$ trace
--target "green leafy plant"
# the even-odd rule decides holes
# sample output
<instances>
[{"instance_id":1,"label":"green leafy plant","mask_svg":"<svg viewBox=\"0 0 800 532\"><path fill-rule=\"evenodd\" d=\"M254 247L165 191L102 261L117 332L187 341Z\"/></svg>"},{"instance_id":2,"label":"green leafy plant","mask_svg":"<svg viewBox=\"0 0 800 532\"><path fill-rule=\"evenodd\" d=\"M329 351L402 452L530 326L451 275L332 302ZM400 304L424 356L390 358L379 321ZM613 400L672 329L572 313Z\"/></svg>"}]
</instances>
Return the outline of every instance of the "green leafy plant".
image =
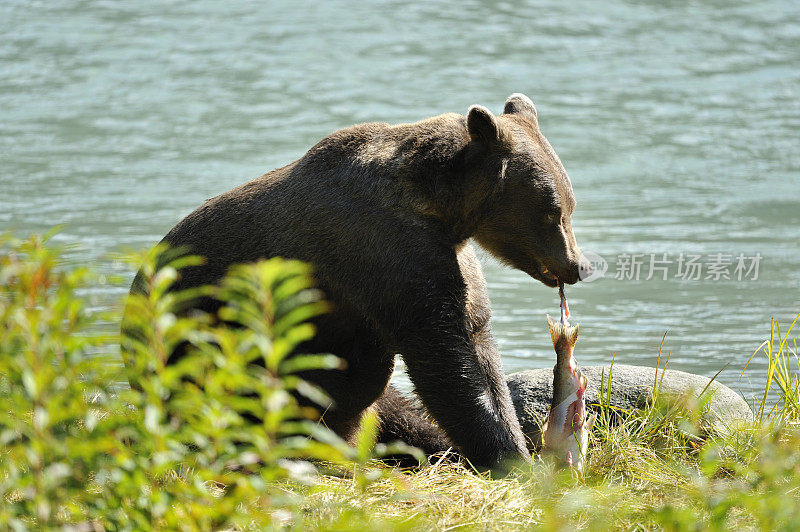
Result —
<instances>
[{"instance_id":1,"label":"green leafy plant","mask_svg":"<svg viewBox=\"0 0 800 532\"><path fill-rule=\"evenodd\" d=\"M766 416L777 414L781 421L796 422L800 419L800 360L798 356L797 339L789 336L800 318L799 313L790 325L785 335L781 334L780 327L775 318L771 319L770 337L760 344L748 361L742 372L742 376L753 359L760 351L766 356L768 364L764 394L756 409L759 421L763 422ZM765 410L768 405L769 395L773 385L777 386L780 400L774 403L770 411Z\"/></svg>"},{"instance_id":2,"label":"green leafy plant","mask_svg":"<svg viewBox=\"0 0 800 532\"><path fill-rule=\"evenodd\" d=\"M182 270L198 264L200 259L162 248L129 260L141 269L137 292L126 300L125 335L108 334L109 323L120 323L118 313L94 313L83 293L99 280L88 269L68 265L44 236L22 240L0 237L0 529L174 530L273 529L424 530L438 528L563 530L656 529L676 530L797 529L800 522L800 414L797 401L800 370L792 323L785 332L773 320L769 339L756 350L768 358L765 389L751 423L727 434L708 433L702 426L703 399L661 397L659 366L651 399L643 408L625 411L614 406L610 375L605 379L585 472L579 475L540 462L500 480L477 474L462 464L440 461L414 472L399 472L375 462L375 456L415 451L402 445L377 445L378 418L367 413L352 447L314 420L330 398L301 378L305 370L336 370L341 362L327 354L295 356L291 351L314 335L309 320L326 309L309 280L307 265L276 259L234 268L219 286L186 291L173 290ZM186 314L187 304L201 296L219 301L218 311ZM119 342L126 365L120 364Z\"/></svg>"},{"instance_id":3,"label":"green leafy plant","mask_svg":"<svg viewBox=\"0 0 800 532\"><path fill-rule=\"evenodd\" d=\"M0 493L4 499L0 505L0 522L17 529L25 529L35 522L43 528L95 515L97 473L110 467L119 444L111 434L97 429L103 415L100 405L110 397L114 376L113 365L98 350L113 339L96 332L97 318L88 312L86 302L75 294L93 278L85 267L66 270L59 267L58 254L45 246L46 239L37 237L21 242L5 236L0 251Z\"/></svg>"},{"instance_id":4,"label":"green leafy plant","mask_svg":"<svg viewBox=\"0 0 800 532\"><path fill-rule=\"evenodd\" d=\"M85 268L69 269L59 262L58 253L37 236L22 242L6 237L0 257L0 437L3 447L0 451L0 521L18 529L47 528L79 524L96 528L204 530L286 525L299 526L304 516L297 510L303 501L296 488L316 481L319 464L333 464L348 470L356 464L362 484L381 476L364 473L375 449L375 420L366 422L355 449L315 421L318 411L330 403L324 392L300 378L301 371L337 369L342 362L332 355L292 355L294 348L313 337L314 331L308 320L326 310L312 284L306 264L276 259L235 267L219 286L182 291L171 290L182 269L199 264L200 259L161 248L131 261L142 266L135 293L127 298L122 349L126 364L121 366L114 348L120 337L101 334L100 320L119 319L93 315L78 294L93 279ZM211 297L220 302L218 313L210 314L182 312L198 297ZM178 360L169 360L173 352L183 353Z\"/></svg>"}]
</instances>

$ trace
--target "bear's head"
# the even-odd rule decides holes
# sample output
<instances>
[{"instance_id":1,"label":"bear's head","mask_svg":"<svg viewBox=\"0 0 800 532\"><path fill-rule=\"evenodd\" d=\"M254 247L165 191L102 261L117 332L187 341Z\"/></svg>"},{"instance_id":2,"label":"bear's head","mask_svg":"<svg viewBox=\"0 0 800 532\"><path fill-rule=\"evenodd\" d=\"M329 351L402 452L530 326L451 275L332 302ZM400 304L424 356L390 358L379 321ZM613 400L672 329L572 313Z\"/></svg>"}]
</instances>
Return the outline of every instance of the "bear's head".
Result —
<instances>
[{"instance_id":1,"label":"bear's head","mask_svg":"<svg viewBox=\"0 0 800 532\"><path fill-rule=\"evenodd\" d=\"M569 284L577 283L580 271L591 272L591 267L582 256L572 229L571 216L576 204L570 180L558 156L539 129L535 105L526 95L513 94L506 101L503 114L495 117L487 108L475 105L470 108L466 120L470 138L470 150L476 162L472 171L481 173L484 180L488 174L492 186L491 199L481 215L473 236L478 243L503 262L523 271L548 286L556 286L559 281Z\"/></svg>"}]
</instances>

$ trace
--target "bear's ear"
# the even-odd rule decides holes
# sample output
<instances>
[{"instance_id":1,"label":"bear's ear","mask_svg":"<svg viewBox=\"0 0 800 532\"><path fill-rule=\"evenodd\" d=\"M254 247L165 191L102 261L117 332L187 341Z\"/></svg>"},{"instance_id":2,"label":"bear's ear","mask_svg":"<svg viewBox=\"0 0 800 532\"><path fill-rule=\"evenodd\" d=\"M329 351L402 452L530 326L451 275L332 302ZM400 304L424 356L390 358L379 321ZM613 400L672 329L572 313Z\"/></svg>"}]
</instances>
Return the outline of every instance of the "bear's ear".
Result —
<instances>
[{"instance_id":1,"label":"bear's ear","mask_svg":"<svg viewBox=\"0 0 800 532\"><path fill-rule=\"evenodd\" d=\"M501 144L507 138L504 130L495 117L486 107L478 105L474 105L469 108L467 116L467 126L471 139L483 142L490 146L496 146Z\"/></svg>"},{"instance_id":2,"label":"bear's ear","mask_svg":"<svg viewBox=\"0 0 800 532\"><path fill-rule=\"evenodd\" d=\"M520 93L513 93L506 101L504 109L504 114L515 114L527 117L535 122L537 119L537 111L531 99L525 95Z\"/></svg>"}]
</instances>

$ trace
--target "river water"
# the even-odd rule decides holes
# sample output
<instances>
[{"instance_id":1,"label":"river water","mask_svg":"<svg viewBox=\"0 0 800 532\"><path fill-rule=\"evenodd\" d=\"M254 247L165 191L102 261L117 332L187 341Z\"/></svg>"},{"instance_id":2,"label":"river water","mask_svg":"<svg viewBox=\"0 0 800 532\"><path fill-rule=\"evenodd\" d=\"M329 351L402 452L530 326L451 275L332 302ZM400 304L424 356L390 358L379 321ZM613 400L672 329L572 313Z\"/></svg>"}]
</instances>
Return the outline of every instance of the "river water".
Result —
<instances>
[{"instance_id":1,"label":"river water","mask_svg":"<svg viewBox=\"0 0 800 532\"><path fill-rule=\"evenodd\" d=\"M575 320L582 326L576 357L584 364L609 361L654 365L660 340L667 330L664 353L671 352L670 367L711 376L730 362L719 378L749 396L761 389L765 364L759 357L741 381L738 373L769 330L770 316L788 323L800 310L800 2L527 2L447 1L410 4L402 2L131 2L19 2L0 0L0 229L24 234L64 224L58 240L80 244L81 257L109 270L108 252L150 246L203 200L295 159L329 132L362 121L408 122L481 103L498 112L510 92L525 92L537 103L541 126L569 171L578 202L573 222L580 245L607 263L605 277L567 289ZM485 270L494 307L494 327L507 372L553 364L544 315L557 312L556 292L485 258ZM111 287L106 297L118 296L123 288Z\"/></svg>"}]
</instances>

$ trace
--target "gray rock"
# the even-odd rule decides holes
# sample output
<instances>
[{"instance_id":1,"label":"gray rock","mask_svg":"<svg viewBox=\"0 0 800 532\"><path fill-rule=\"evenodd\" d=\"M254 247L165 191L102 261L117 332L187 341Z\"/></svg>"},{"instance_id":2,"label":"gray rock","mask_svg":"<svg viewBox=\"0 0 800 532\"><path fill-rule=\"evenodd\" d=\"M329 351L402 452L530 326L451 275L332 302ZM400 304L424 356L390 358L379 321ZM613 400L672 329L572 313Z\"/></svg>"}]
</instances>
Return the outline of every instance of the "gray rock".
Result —
<instances>
[{"instance_id":1,"label":"gray rock","mask_svg":"<svg viewBox=\"0 0 800 532\"><path fill-rule=\"evenodd\" d=\"M661 396L673 397L688 396L698 397L708 385L703 397L708 396L707 407L702 416L703 425L710 431L727 433L739 424L753 419L753 413L746 401L737 393L728 387L716 381L709 384L710 378L680 371L668 369L664 372L659 370ZM524 432L531 442L541 442L541 423L551 404L553 372L551 367L514 373L507 376L507 380L515 407ZM626 410L644 407L650 399L655 377L656 368L618 364L614 364L611 389L611 404ZM601 386L606 393L610 365L600 366L580 366L589 381L586 397L587 411L598 410Z\"/></svg>"}]
</instances>

